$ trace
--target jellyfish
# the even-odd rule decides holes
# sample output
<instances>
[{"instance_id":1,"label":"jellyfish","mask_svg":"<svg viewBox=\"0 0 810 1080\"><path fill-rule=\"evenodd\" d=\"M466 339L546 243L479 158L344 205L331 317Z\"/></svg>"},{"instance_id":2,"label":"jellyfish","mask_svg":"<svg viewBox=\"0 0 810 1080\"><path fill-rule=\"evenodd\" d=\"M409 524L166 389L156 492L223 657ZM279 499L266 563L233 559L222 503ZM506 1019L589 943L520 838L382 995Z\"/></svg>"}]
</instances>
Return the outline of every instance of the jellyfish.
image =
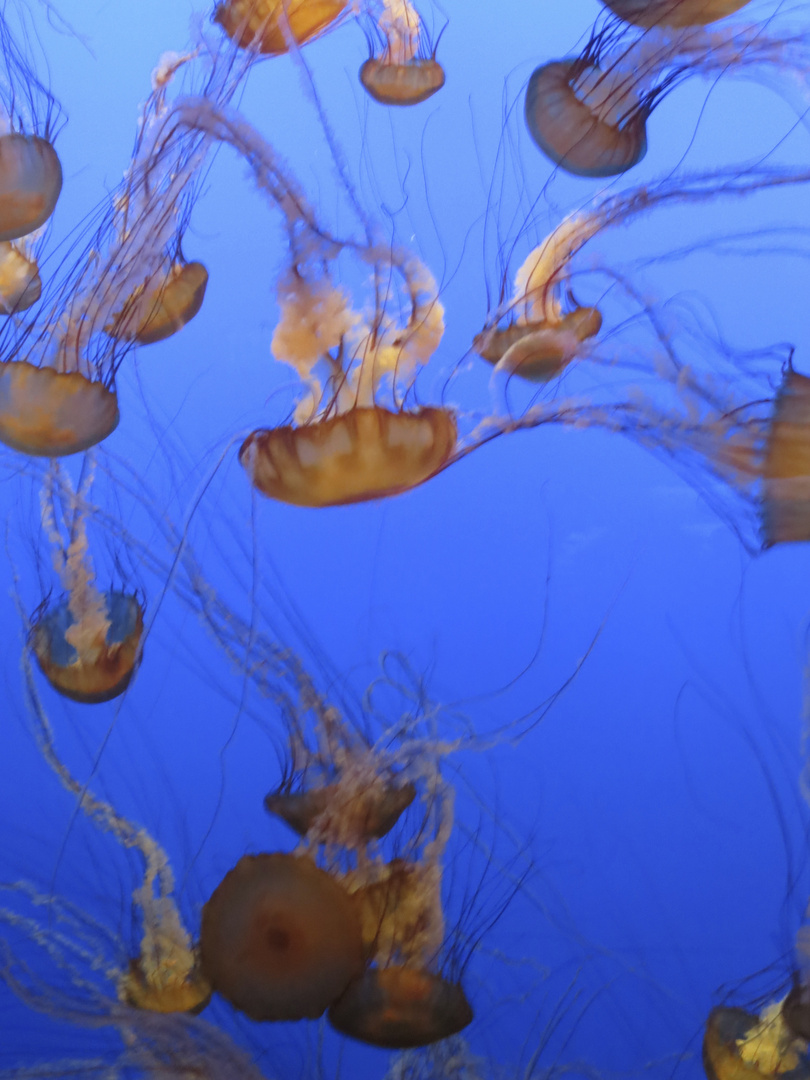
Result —
<instances>
[{"instance_id":1,"label":"jellyfish","mask_svg":"<svg viewBox=\"0 0 810 1080\"><path fill-rule=\"evenodd\" d=\"M36 39L35 29L27 24L31 16L18 10L19 26L15 34L8 17L10 13L6 8L0 17L0 48L4 70L3 90L0 101L0 241L12 241L33 233L47 223L55 208L62 188L62 167L53 143L61 123L61 109L47 86L36 74L31 48Z\"/></svg>"},{"instance_id":2,"label":"jellyfish","mask_svg":"<svg viewBox=\"0 0 810 1080\"><path fill-rule=\"evenodd\" d=\"M626 22L647 28L659 24L677 27L702 25L714 22L736 12L746 5L751 0L602 0L607 7Z\"/></svg>"},{"instance_id":3,"label":"jellyfish","mask_svg":"<svg viewBox=\"0 0 810 1080\"><path fill-rule=\"evenodd\" d=\"M767 443L762 467L763 487L762 523L765 546L786 542L806 541L810 539L810 458L808 454L809 413L810 405L810 378L800 374L790 365L780 386L767 436Z\"/></svg>"},{"instance_id":4,"label":"jellyfish","mask_svg":"<svg viewBox=\"0 0 810 1080\"><path fill-rule=\"evenodd\" d=\"M225 0L215 8L214 19L240 47L254 49L263 54L275 55L286 53L294 42L297 47L321 35L340 18L347 6L348 0Z\"/></svg>"},{"instance_id":5,"label":"jellyfish","mask_svg":"<svg viewBox=\"0 0 810 1080\"><path fill-rule=\"evenodd\" d=\"M34 617L28 641L43 674L58 693L81 703L94 704L109 701L123 693L129 685L139 660L143 630L143 610L137 596L116 590L102 592L96 587L86 528L86 508L93 472L89 468L83 483L75 494L54 461L48 473L41 499L43 526L54 549L54 562L67 594L55 604L44 605ZM67 502L65 515L69 541L65 544L55 518L56 489Z\"/></svg>"},{"instance_id":6,"label":"jellyfish","mask_svg":"<svg viewBox=\"0 0 810 1080\"><path fill-rule=\"evenodd\" d=\"M42 285L36 259L28 254L20 244L15 245L7 241L0 243L0 314L11 315L27 310L40 299Z\"/></svg>"},{"instance_id":7,"label":"jellyfish","mask_svg":"<svg viewBox=\"0 0 810 1080\"><path fill-rule=\"evenodd\" d=\"M292 1020L317 1019L363 969L363 957L358 916L346 890L305 856L276 853L243 857L218 886L203 909L200 945L203 970L214 989L253 1020Z\"/></svg>"},{"instance_id":8,"label":"jellyfish","mask_svg":"<svg viewBox=\"0 0 810 1080\"><path fill-rule=\"evenodd\" d=\"M428 56L420 52L422 41L422 25L418 13L409 0L383 0L383 9L378 21L377 29L384 42L381 56L373 55L362 64L359 75L361 83L372 98L384 105L412 105L421 103L437 92L445 83L445 71L435 58L435 50Z\"/></svg>"},{"instance_id":9,"label":"jellyfish","mask_svg":"<svg viewBox=\"0 0 810 1080\"><path fill-rule=\"evenodd\" d=\"M627 42L623 33L610 26L594 32L582 54L574 59L556 60L537 67L529 79L525 100L525 121L533 141L552 162L572 174L587 177L608 177L626 172L641 161L647 150L646 121L667 94L692 74L708 76L729 72L777 72L777 83L787 94L792 80L799 81L806 99L805 73L807 69L806 42L802 33L735 25L713 30L690 26L670 28L657 23L640 37Z\"/></svg>"},{"instance_id":10,"label":"jellyfish","mask_svg":"<svg viewBox=\"0 0 810 1080\"><path fill-rule=\"evenodd\" d=\"M47 301L34 318L4 328L0 369L0 440L24 453L55 458L83 451L107 439L120 421L114 375L132 347L161 340L175 333L199 311L208 275L202 263L185 261L181 241L189 220L198 181L210 146L201 135L174 125L175 104L168 94L173 80L190 65L196 89L210 94L212 99L228 101L249 69L251 57L238 62L202 40L196 48L206 58L198 69L193 63L197 51L165 54L153 73L152 92L142 109L136 143L122 186L114 193L112 204L79 259L49 291Z\"/></svg>"},{"instance_id":11,"label":"jellyfish","mask_svg":"<svg viewBox=\"0 0 810 1080\"><path fill-rule=\"evenodd\" d=\"M703 1065L708 1080L740 1080L744 1077L765 1078L784 1076L798 1079L810 1074L810 1065L806 1057L807 1043L793 1033L784 1021L781 1001L767 1006L759 1017L740 1008L720 1007L712 1010L708 1019L703 1044Z\"/></svg>"}]
</instances>

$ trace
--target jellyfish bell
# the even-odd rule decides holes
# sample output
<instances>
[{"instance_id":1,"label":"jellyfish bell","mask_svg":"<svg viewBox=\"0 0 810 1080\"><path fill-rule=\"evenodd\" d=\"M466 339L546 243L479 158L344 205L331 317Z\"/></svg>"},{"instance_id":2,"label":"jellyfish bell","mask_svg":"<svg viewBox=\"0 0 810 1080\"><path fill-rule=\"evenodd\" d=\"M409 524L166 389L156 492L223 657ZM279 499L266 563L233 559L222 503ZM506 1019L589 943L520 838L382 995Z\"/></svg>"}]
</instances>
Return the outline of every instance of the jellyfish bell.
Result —
<instances>
[{"instance_id":1,"label":"jellyfish bell","mask_svg":"<svg viewBox=\"0 0 810 1080\"><path fill-rule=\"evenodd\" d=\"M784 1022L781 1001L769 1006L758 1016L740 1008L718 1007L712 1010L707 1020L702 1049L703 1066L708 1080L757 1080L761 1078L784 1077L790 1080L806 1080L810 1075L810 1063L806 1057L807 1044L792 1033Z\"/></svg>"},{"instance_id":2,"label":"jellyfish bell","mask_svg":"<svg viewBox=\"0 0 810 1080\"><path fill-rule=\"evenodd\" d=\"M81 452L101 442L115 430L119 421L117 398L114 391L101 383L88 378L78 371L61 371L48 367L38 367L26 361L16 360L0 363L0 440L11 448L33 456L58 457Z\"/></svg>"},{"instance_id":3,"label":"jellyfish bell","mask_svg":"<svg viewBox=\"0 0 810 1080\"><path fill-rule=\"evenodd\" d=\"M456 1034L469 1025L473 1018L473 1011L461 986L428 971L404 966L394 966L383 969L371 969L352 982L340 998L329 1007L328 1018L331 1025L342 1034L371 1045L391 1049L409 1049L428 1045Z\"/></svg>"},{"instance_id":4,"label":"jellyfish bell","mask_svg":"<svg viewBox=\"0 0 810 1080\"><path fill-rule=\"evenodd\" d=\"M176 333L194 318L201 309L208 281L208 272L201 262L175 261L164 280L151 289L140 289L126 301L122 309L105 329L110 336L119 340L133 341L141 345L147 345L164 340Z\"/></svg>"},{"instance_id":5,"label":"jellyfish bell","mask_svg":"<svg viewBox=\"0 0 810 1080\"><path fill-rule=\"evenodd\" d=\"M40 136L12 132L0 137L0 241L9 241L27 235L42 226L54 211L62 186L62 171L59 159L52 145Z\"/></svg>"},{"instance_id":6,"label":"jellyfish bell","mask_svg":"<svg viewBox=\"0 0 810 1080\"><path fill-rule=\"evenodd\" d=\"M362 971L364 963L359 920L353 904L341 885L306 857L275 853L243 857L221 882L203 908L200 944L202 970L216 992L254 1020L284 1020L317 1019Z\"/></svg>"},{"instance_id":7,"label":"jellyfish bell","mask_svg":"<svg viewBox=\"0 0 810 1080\"><path fill-rule=\"evenodd\" d=\"M607 7L626 22L645 28L649 28L656 25L664 25L672 27L684 27L709 24L736 12L746 5L751 0L601 0Z\"/></svg>"},{"instance_id":8,"label":"jellyfish bell","mask_svg":"<svg viewBox=\"0 0 810 1080\"><path fill-rule=\"evenodd\" d=\"M197 1015L206 1008L212 997L211 986L198 968L179 973L169 964L153 969L147 969L142 957L130 961L129 967L119 980L118 993L120 999L135 1009L163 1014L182 1013Z\"/></svg>"},{"instance_id":9,"label":"jellyfish bell","mask_svg":"<svg viewBox=\"0 0 810 1080\"><path fill-rule=\"evenodd\" d=\"M810 540L810 378L796 372L791 365L785 374L777 396L772 419L768 430L763 470L762 525L765 547L778 543Z\"/></svg>"},{"instance_id":10,"label":"jellyfish bell","mask_svg":"<svg viewBox=\"0 0 810 1080\"><path fill-rule=\"evenodd\" d=\"M374 784L364 793L349 793L348 798L341 798L340 784L332 784L299 792L281 789L266 796L264 804L267 811L279 817L300 836L306 836L326 812L334 812L357 821L352 830L367 841L381 839L388 834L415 797L417 788L411 783L406 783L401 786L385 785L380 792Z\"/></svg>"},{"instance_id":11,"label":"jellyfish bell","mask_svg":"<svg viewBox=\"0 0 810 1080\"><path fill-rule=\"evenodd\" d=\"M594 307L578 307L561 318L559 322L542 321L510 324L505 327L488 327L474 338L473 345L479 355L500 370L513 374L532 382L547 382L556 377L577 355L582 344L599 333L602 323L601 313Z\"/></svg>"},{"instance_id":12,"label":"jellyfish bell","mask_svg":"<svg viewBox=\"0 0 810 1080\"><path fill-rule=\"evenodd\" d=\"M361 83L371 97L380 104L399 106L416 105L428 99L444 86L446 79L445 73L440 63L433 58L414 59L406 63L397 63L371 57L362 64L359 73Z\"/></svg>"},{"instance_id":13,"label":"jellyfish bell","mask_svg":"<svg viewBox=\"0 0 810 1080\"><path fill-rule=\"evenodd\" d=\"M101 603L90 606L83 620L77 620L68 597L45 611L33 624L30 636L30 644L42 672L53 688L64 696L81 703L96 704L111 700L123 693L130 684L138 660L143 627L143 609L135 596L112 590L97 595Z\"/></svg>"},{"instance_id":14,"label":"jellyfish bell","mask_svg":"<svg viewBox=\"0 0 810 1080\"><path fill-rule=\"evenodd\" d=\"M239 461L248 472L255 487L269 497L298 506L321 507L349 504L400 494L424 482L442 470L450 461L456 446L457 430L455 416L448 408L424 407L412 412L393 412L377 405L356 408L340 415L298 426L290 425L256 431L246 438L239 451Z\"/></svg>"},{"instance_id":15,"label":"jellyfish bell","mask_svg":"<svg viewBox=\"0 0 810 1080\"><path fill-rule=\"evenodd\" d=\"M647 151L646 122L649 109L638 95L626 73L612 73L580 59L549 62L537 68L530 77L525 97L525 119L530 134L537 145L553 162L573 174L585 177L604 177L617 175L627 171L641 161Z\"/></svg>"},{"instance_id":16,"label":"jellyfish bell","mask_svg":"<svg viewBox=\"0 0 810 1080\"><path fill-rule=\"evenodd\" d=\"M0 314L11 315L26 310L40 299L42 285L36 260L28 257L17 247L3 240L0 244Z\"/></svg>"},{"instance_id":17,"label":"jellyfish bell","mask_svg":"<svg viewBox=\"0 0 810 1080\"><path fill-rule=\"evenodd\" d=\"M349 0L225 0L215 8L213 19L223 28L224 32L242 48L253 48L262 54L278 55L288 52L290 39L300 46L320 35L342 15Z\"/></svg>"}]
</instances>

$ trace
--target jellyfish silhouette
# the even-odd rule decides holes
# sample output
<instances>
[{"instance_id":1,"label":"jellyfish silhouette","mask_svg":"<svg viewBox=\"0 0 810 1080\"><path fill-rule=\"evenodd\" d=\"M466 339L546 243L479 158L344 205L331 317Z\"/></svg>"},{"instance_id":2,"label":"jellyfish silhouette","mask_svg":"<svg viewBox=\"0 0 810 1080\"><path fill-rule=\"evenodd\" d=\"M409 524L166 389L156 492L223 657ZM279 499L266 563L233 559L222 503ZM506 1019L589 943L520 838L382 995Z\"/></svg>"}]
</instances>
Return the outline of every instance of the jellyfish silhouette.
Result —
<instances>
[{"instance_id":1,"label":"jellyfish silhouette","mask_svg":"<svg viewBox=\"0 0 810 1080\"><path fill-rule=\"evenodd\" d=\"M362 84L372 98L381 104L392 105L413 105L425 101L439 90L445 83L445 71L435 58L435 50L425 50L423 43L423 27L418 13L409 0L382 0L382 9L376 27L370 34L381 37L383 44L379 57L373 53L361 66L359 76Z\"/></svg>"},{"instance_id":2,"label":"jellyfish silhouette","mask_svg":"<svg viewBox=\"0 0 810 1080\"><path fill-rule=\"evenodd\" d=\"M770 21L765 27L730 25L710 30L698 27L671 28L657 23L640 36L627 41L625 33L610 24L595 30L580 57L555 61L541 65L532 73L527 86L524 109L526 125L535 143L551 161L572 174L588 177L606 177L621 174L639 163L647 152L646 122L659 103L686 79L694 75L713 76L741 72L750 77L777 72L776 84L787 93L794 81L802 86L801 102L806 101L807 42L802 32L781 31Z\"/></svg>"}]
</instances>

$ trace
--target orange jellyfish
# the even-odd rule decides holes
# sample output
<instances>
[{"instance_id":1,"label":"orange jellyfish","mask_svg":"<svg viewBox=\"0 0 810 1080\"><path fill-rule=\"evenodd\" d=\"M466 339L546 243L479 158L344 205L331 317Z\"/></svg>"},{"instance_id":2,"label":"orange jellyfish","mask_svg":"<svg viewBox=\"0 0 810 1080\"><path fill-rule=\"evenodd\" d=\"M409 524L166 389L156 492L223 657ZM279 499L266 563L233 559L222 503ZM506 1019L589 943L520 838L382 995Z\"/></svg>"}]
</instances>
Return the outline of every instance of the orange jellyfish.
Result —
<instances>
[{"instance_id":1,"label":"orange jellyfish","mask_svg":"<svg viewBox=\"0 0 810 1080\"><path fill-rule=\"evenodd\" d=\"M456 420L451 410L437 407L402 408L399 400L408 392L419 366L427 362L440 342L444 330L443 311L432 276L414 257L395 255L389 272L403 275L410 314L402 325L381 309L370 324L352 310L346 293L324 276L300 265L293 268L279 281L278 294L281 316L271 343L274 357L296 368L308 392L296 412L297 423L253 432L243 443L238 457L258 489L273 498L302 506L323 507L358 502L401 493L424 482L447 465L456 449ZM387 256L376 250L370 257L378 275L384 276Z\"/></svg>"},{"instance_id":2,"label":"orange jellyfish","mask_svg":"<svg viewBox=\"0 0 810 1080\"><path fill-rule=\"evenodd\" d=\"M164 280L159 282L149 291L140 286L126 301L123 308L117 312L111 325L106 328L111 337L135 342L141 346L165 340L176 333L195 317L202 307L208 280L208 272L201 262L186 262L180 258L172 262Z\"/></svg>"},{"instance_id":3,"label":"orange jellyfish","mask_svg":"<svg viewBox=\"0 0 810 1080\"><path fill-rule=\"evenodd\" d=\"M348 0L225 0L215 8L214 20L221 25L226 34L241 47L254 49L263 54L276 55L286 53L292 42L300 46L325 32L341 15L347 6Z\"/></svg>"},{"instance_id":4,"label":"orange jellyfish","mask_svg":"<svg viewBox=\"0 0 810 1080\"><path fill-rule=\"evenodd\" d=\"M659 24L675 27L682 27L709 24L736 12L746 5L751 0L601 0L607 7L626 22L646 28Z\"/></svg>"},{"instance_id":5,"label":"orange jellyfish","mask_svg":"<svg viewBox=\"0 0 810 1080\"><path fill-rule=\"evenodd\" d=\"M238 1009L256 1020L317 1019L363 969L363 953L358 915L344 888L307 857L275 853L243 857L219 885L203 908L200 945L203 970L213 988Z\"/></svg>"},{"instance_id":6,"label":"orange jellyfish","mask_svg":"<svg viewBox=\"0 0 810 1080\"><path fill-rule=\"evenodd\" d=\"M630 40L614 26L595 30L582 54L578 58L553 61L537 68L529 79L525 100L525 123L535 143L550 160L572 174L587 177L605 177L621 174L642 161L647 149L646 123L652 112L668 93L693 74L717 75L760 67L768 74L775 68L784 72L786 89L793 77L803 78L808 64L806 41L788 30L784 34L757 26L728 26L712 31L696 25L674 33L668 26L657 24L640 36Z\"/></svg>"},{"instance_id":7,"label":"orange jellyfish","mask_svg":"<svg viewBox=\"0 0 810 1080\"><path fill-rule=\"evenodd\" d=\"M75 494L54 461L48 473L41 500L43 525L55 550L54 561L67 595L56 603L45 606L35 615L29 638L29 644L43 673L53 688L66 697L85 704L106 702L122 694L130 683L140 656L144 612L137 596L114 590L101 593L95 585L86 529L86 504L93 472ZM54 507L58 487L61 498L67 501L66 528L69 538L65 545L57 525Z\"/></svg>"},{"instance_id":8,"label":"orange jellyfish","mask_svg":"<svg viewBox=\"0 0 810 1080\"><path fill-rule=\"evenodd\" d=\"M29 256L21 246L5 241L0 243L0 314L13 315L28 309L40 299L42 285L36 259Z\"/></svg>"},{"instance_id":9,"label":"orange jellyfish","mask_svg":"<svg viewBox=\"0 0 810 1080\"><path fill-rule=\"evenodd\" d=\"M200 969L198 951L184 925L174 895L174 875L166 852L147 830L124 817L112 804L96 797L87 784L77 779L57 752L53 727L39 697L27 653L23 663L34 735L42 756L65 789L74 797L81 812L103 832L111 834L125 851L137 852L143 863L143 880L132 892L132 903L141 924L141 941L134 957L112 933L98 926L93 918L65 904L67 917L59 920L55 930L50 917L41 924L27 920L31 938L58 961L61 956L73 985L67 1012L74 1008L82 1016L94 1015L82 1000L74 1002L76 991L86 994L89 988L87 977L80 978L74 964L77 958L114 985L114 999L94 990L93 1007L101 1007L105 1015L117 1015L119 1003L143 1012L164 1014L201 1011L211 998L211 988ZM6 891L27 893L38 904L39 900L23 884L6 886ZM54 898L52 894L42 900L50 912ZM0 922L9 921L8 913L0 907ZM59 949L51 948L51 937L58 936Z\"/></svg>"},{"instance_id":10,"label":"orange jellyfish","mask_svg":"<svg viewBox=\"0 0 810 1080\"><path fill-rule=\"evenodd\" d=\"M373 99L384 105L413 105L425 101L439 90L445 83L445 71L435 58L435 49L426 55L422 43L423 30L419 15L409 0L383 0L383 9L376 28L384 43L381 55L373 55L361 65L359 75L361 83Z\"/></svg>"},{"instance_id":11,"label":"orange jellyfish","mask_svg":"<svg viewBox=\"0 0 810 1080\"><path fill-rule=\"evenodd\" d=\"M768 429L763 467L762 524L765 547L778 543L810 540L810 379L793 370L792 365L787 371L777 396L772 420Z\"/></svg>"},{"instance_id":12,"label":"orange jellyfish","mask_svg":"<svg viewBox=\"0 0 810 1080\"><path fill-rule=\"evenodd\" d=\"M508 304L502 303L473 342L474 351L500 371L535 382L546 382L556 377L582 350L583 345L598 334L602 324L602 318L598 308L579 305L564 309L562 293L570 273L569 262L586 242L605 226L607 219L596 211L570 215L539 245L532 250L516 273L512 300ZM506 325L501 325L503 318L509 319Z\"/></svg>"},{"instance_id":13,"label":"orange jellyfish","mask_svg":"<svg viewBox=\"0 0 810 1080\"><path fill-rule=\"evenodd\" d=\"M810 1074L806 1041L786 1024L782 1001L767 1006L758 1017L741 1008L719 1007L712 1010L707 1021L702 1050L704 1070L708 1080L754 1080L784 1077L794 1080L805 1080Z\"/></svg>"}]
</instances>

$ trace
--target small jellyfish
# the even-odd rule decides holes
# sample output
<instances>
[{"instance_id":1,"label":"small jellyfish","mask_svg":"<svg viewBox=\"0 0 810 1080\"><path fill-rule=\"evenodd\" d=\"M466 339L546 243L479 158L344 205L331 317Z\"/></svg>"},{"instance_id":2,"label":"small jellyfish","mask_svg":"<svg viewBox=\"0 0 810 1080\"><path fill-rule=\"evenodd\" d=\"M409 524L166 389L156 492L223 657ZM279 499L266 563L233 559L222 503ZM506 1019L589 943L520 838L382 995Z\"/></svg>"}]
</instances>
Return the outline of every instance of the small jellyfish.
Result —
<instances>
[{"instance_id":1,"label":"small jellyfish","mask_svg":"<svg viewBox=\"0 0 810 1080\"><path fill-rule=\"evenodd\" d=\"M361 83L372 98L384 105L413 105L425 101L439 90L445 83L445 71L435 58L435 51L425 55L422 43L422 29L420 17L409 0L383 0L383 9L378 22L377 29L384 43L381 55L373 55L362 64L359 74Z\"/></svg>"},{"instance_id":2,"label":"small jellyfish","mask_svg":"<svg viewBox=\"0 0 810 1080\"><path fill-rule=\"evenodd\" d=\"M554 378L582 351L581 346L600 332L602 319L598 308L578 305L566 310L563 304L562 291L570 273L569 262L586 242L605 226L605 219L598 211L570 215L539 245L532 250L516 273L513 297L510 303L501 305L473 341L474 350L498 370L535 382L546 382ZM509 320L505 326L500 324L505 316Z\"/></svg>"},{"instance_id":3,"label":"small jellyfish","mask_svg":"<svg viewBox=\"0 0 810 1080\"><path fill-rule=\"evenodd\" d=\"M97 588L89 549L84 508L92 479L92 471L78 492L74 494L54 461L48 473L41 500L43 526L55 548L54 561L67 593L64 599L44 607L34 618L29 637L29 644L45 677L58 693L86 705L106 702L122 694L130 683L140 656L143 627L143 611L137 596L114 590L103 592ZM65 545L56 523L54 501L57 484L68 501L69 541Z\"/></svg>"},{"instance_id":4,"label":"small jellyfish","mask_svg":"<svg viewBox=\"0 0 810 1080\"><path fill-rule=\"evenodd\" d=\"M675 27L682 27L709 24L736 12L746 5L751 0L601 0L607 7L626 22L646 28L659 24Z\"/></svg>"},{"instance_id":5,"label":"small jellyfish","mask_svg":"<svg viewBox=\"0 0 810 1080\"><path fill-rule=\"evenodd\" d=\"M363 969L363 953L359 921L354 905L341 885L307 857L275 853L243 857L218 886L203 908L200 945L203 970L214 989L253 1020L294 1020L319 1018Z\"/></svg>"},{"instance_id":6,"label":"small jellyfish","mask_svg":"<svg viewBox=\"0 0 810 1080\"><path fill-rule=\"evenodd\" d=\"M27 920L31 938L53 958L62 963L72 984L68 1005L62 1008L69 1018L114 1017L122 1005L149 1013L200 1012L210 1000L211 988L200 969L198 951L182 921L174 895L174 878L167 854L146 829L128 820L110 803L96 797L85 782L78 781L57 752L53 727L38 695L27 653L23 663L34 735L43 758L86 817L103 832L111 834L125 851L138 852L143 862L143 882L132 891L133 908L139 913L142 931L138 952L134 957L114 934L98 925L93 918L65 904L68 917L60 919L56 930L49 921L40 925ZM77 972L75 964L77 959L113 982L114 994L112 998ZM14 917L0 907L0 922L15 922ZM12 885L5 889L34 895L22 885ZM74 1000L76 992L92 995L90 1001ZM51 894L42 901L49 910L55 899Z\"/></svg>"},{"instance_id":7,"label":"small jellyfish","mask_svg":"<svg viewBox=\"0 0 810 1080\"><path fill-rule=\"evenodd\" d=\"M207 270L202 263L177 260L171 266L164 281L158 283L148 292L142 286L131 296L106 329L112 338L133 341L141 345L152 344L166 339L176 333L195 317L202 307L208 280Z\"/></svg>"},{"instance_id":8,"label":"small jellyfish","mask_svg":"<svg viewBox=\"0 0 810 1080\"><path fill-rule=\"evenodd\" d=\"M0 314L11 315L26 310L39 300L42 286L37 263L35 258L27 256L20 247L7 242L0 242Z\"/></svg>"},{"instance_id":9,"label":"small jellyfish","mask_svg":"<svg viewBox=\"0 0 810 1080\"><path fill-rule=\"evenodd\" d=\"M552 162L573 174L585 177L606 177L621 174L639 163L647 151L646 123L655 108L678 85L694 74L707 76L754 70L759 66L768 76L776 69L783 77L786 92L795 80L804 84L808 63L806 41L789 30L783 33L769 24L767 33L761 26L730 26L709 30L701 26L673 27L657 24L640 36L630 39L615 26L595 31L579 58L552 61L537 68L529 79L525 100L525 121L533 140Z\"/></svg>"},{"instance_id":10,"label":"small jellyfish","mask_svg":"<svg viewBox=\"0 0 810 1080\"><path fill-rule=\"evenodd\" d=\"M346 8L348 0L225 0L216 7L213 18L240 47L254 49L263 54L274 55L286 53L292 41L300 46L320 35L339 18Z\"/></svg>"},{"instance_id":11,"label":"small jellyfish","mask_svg":"<svg viewBox=\"0 0 810 1080\"><path fill-rule=\"evenodd\" d=\"M301 791L294 791L283 788L267 795L264 801L265 809L281 818L300 836L305 836L318 827L318 820L326 814L338 814L343 818L357 818L356 832L367 840L380 839L390 832L416 795L415 785L408 783L398 786L387 784L380 789L378 783L371 783L368 788L347 794L338 783Z\"/></svg>"}]
</instances>

